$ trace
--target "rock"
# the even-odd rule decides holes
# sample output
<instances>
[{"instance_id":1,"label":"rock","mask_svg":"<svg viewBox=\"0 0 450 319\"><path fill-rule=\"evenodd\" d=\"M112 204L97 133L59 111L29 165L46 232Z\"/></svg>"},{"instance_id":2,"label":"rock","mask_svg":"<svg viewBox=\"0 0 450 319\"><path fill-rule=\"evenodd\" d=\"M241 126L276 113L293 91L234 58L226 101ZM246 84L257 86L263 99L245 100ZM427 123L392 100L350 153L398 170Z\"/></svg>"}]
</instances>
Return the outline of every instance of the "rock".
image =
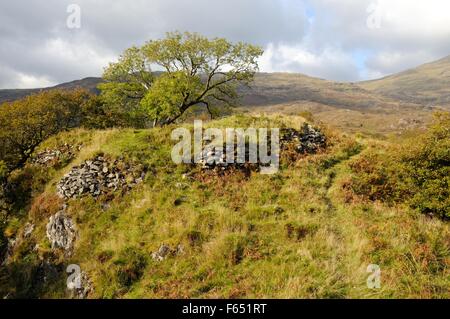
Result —
<instances>
[{"instance_id":1,"label":"rock","mask_svg":"<svg viewBox=\"0 0 450 319\"><path fill-rule=\"evenodd\" d=\"M54 215L50 217L49 221L46 228L46 233L49 240L53 249L61 248L69 254L71 253L76 237L76 228L73 222L70 218L65 215L65 208Z\"/></svg>"},{"instance_id":2,"label":"rock","mask_svg":"<svg viewBox=\"0 0 450 319\"><path fill-rule=\"evenodd\" d=\"M119 160L108 163L103 156L97 156L96 158L86 161L79 166L74 166L70 172L64 176L57 186L57 190L60 197L65 199L76 198L86 194L96 197L119 189L128 190L133 186L143 181L146 172L140 166L134 167L127 165L120 165ZM119 168L124 166L129 168L125 169ZM139 176L137 179L133 176Z\"/></svg>"},{"instance_id":3,"label":"rock","mask_svg":"<svg viewBox=\"0 0 450 319\"><path fill-rule=\"evenodd\" d=\"M176 249L175 254L176 255L180 255L184 254L184 246L180 244L179 244Z\"/></svg>"},{"instance_id":4,"label":"rock","mask_svg":"<svg viewBox=\"0 0 450 319\"><path fill-rule=\"evenodd\" d=\"M171 250L169 246L165 244L162 244L157 252L152 253L152 259L153 259L159 262L164 260L170 252L170 250Z\"/></svg>"}]
</instances>

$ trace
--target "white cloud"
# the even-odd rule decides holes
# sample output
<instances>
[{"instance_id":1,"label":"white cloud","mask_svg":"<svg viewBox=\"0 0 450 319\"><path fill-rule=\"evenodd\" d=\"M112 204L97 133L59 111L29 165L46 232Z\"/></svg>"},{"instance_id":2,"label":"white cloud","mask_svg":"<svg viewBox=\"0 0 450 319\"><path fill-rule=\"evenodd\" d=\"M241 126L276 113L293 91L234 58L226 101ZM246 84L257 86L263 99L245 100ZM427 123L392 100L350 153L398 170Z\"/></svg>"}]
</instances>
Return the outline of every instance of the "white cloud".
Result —
<instances>
[{"instance_id":1,"label":"white cloud","mask_svg":"<svg viewBox=\"0 0 450 319\"><path fill-rule=\"evenodd\" d=\"M300 45L296 46L284 45L279 45L269 44L263 56L260 61L261 70L268 72L294 72L303 73L312 76L335 80L343 80L350 81L359 79L358 69L350 56L344 52L336 48L329 47L324 49L319 52L313 52Z\"/></svg>"},{"instance_id":2,"label":"white cloud","mask_svg":"<svg viewBox=\"0 0 450 319\"><path fill-rule=\"evenodd\" d=\"M174 30L199 32L209 36L224 36L233 41L245 41L259 44L267 49L261 61L261 70L297 72L337 80L356 80L376 77L400 71L450 54L450 0L230 0L226 1L212 0L185 1L181 0L95 0L78 0L81 10L81 29L70 29L66 27L67 7L73 0L17 0L0 2L0 88L18 86L22 87L58 83L83 77L100 75L107 62L113 60L127 47L141 44L149 39L163 37L165 32ZM367 28L368 8L371 3L380 4L380 29Z\"/></svg>"},{"instance_id":3,"label":"white cloud","mask_svg":"<svg viewBox=\"0 0 450 319\"><path fill-rule=\"evenodd\" d=\"M309 38L312 39L311 43L315 48L320 49L332 45L341 47L344 51L350 53L355 50L363 50L368 51L366 76L371 74L384 75L404 70L442 57L450 54L450 21L449 17L450 7L450 2L446 0L430 0L426 1L416 0L315 0L309 2L316 14ZM380 28L371 28L367 27L367 21L372 12L366 12L371 4L378 4Z\"/></svg>"}]
</instances>

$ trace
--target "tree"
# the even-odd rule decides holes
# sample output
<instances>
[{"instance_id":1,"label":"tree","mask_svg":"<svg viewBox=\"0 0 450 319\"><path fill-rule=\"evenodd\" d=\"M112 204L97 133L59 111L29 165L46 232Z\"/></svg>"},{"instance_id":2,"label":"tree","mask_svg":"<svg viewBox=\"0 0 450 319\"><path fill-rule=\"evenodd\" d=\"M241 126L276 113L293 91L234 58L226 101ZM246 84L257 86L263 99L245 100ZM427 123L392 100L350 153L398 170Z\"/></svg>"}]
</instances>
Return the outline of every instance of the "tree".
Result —
<instances>
[{"instance_id":1,"label":"tree","mask_svg":"<svg viewBox=\"0 0 450 319\"><path fill-rule=\"evenodd\" d=\"M151 70L150 63L143 53L141 48L133 47L126 50L120 57L118 63L111 63L105 70L103 76L105 82L98 86L101 91L101 100L109 110L104 112L113 114L118 126L123 126L129 124L137 126L141 126L142 123L137 124L137 122L142 122L142 115L140 111L139 104L152 85L153 79L153 74Z\"/></svg>"},{"instance_id":2,"label":"tree","mask_svg":"<svg viewBox=\"0 0 450 319\"><path fill-rule=\"evenodd\" d=\"M181 117L191 107L200 105L205 107L212 117L213 108L222 105L235 106L238 98L237 89L238 85L248 85L253 79L255 73L258 69L258 58L264 53L259 47L243 43L233 44L222 38L209 39L195 33L180 33L176 32L167 34L165 39L147 42L144 46L130 48L120 57L118 63L111 63L105 71L103 76L106 82L100 86L105 103L113 107L123 106L128 112L143 112L148 120L160 125L171 124ZM151 65L165 71L157 75L152 72Z\"/></svg>"},{"instance_id":3,"label":"tree","mask_svg":"<svg viewBox=\"0 0 450 319\"><path fill-rule=\"evenodd\" d=\"M50 136L66 129L80 126L83 119L83 107L92 100L92 94L82 89L71 91L55 90L38 93L10 103L6 103L0 106L0 161L4 161L10 170L22 166L31 155L36 147L44 140Z\"/></svg>"}]
</instances>

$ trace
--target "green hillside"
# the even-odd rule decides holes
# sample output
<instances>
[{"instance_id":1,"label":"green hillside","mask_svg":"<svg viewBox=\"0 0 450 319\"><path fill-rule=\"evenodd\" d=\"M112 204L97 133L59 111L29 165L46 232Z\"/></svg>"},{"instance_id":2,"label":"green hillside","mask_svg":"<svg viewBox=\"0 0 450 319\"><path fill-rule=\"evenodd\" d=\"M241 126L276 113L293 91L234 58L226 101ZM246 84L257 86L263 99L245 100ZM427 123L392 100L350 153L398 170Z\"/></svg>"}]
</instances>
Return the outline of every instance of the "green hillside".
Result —
<instances>
[{"instance_id":1,"label":"green hillside","mask_svg":"<svg viewBox=\"0 0 450 319\"><path fill-rule=\"evenodd\" d=\"M18 188L24 196L16 202L16 216L8 225L5 234L9 239L16 239L7 261L0 271L0 296L45 298L71 296L66 287L66 267L71 264L79 264L88 284L88 298L419 298L449 298L450 272L450 231L448 223L438 218L432 218L404 203L365 199L363 191L359 196L356 186L358 168L375 154L386 154L398 141L379 141L338 132L325 127L321 128L327 138L327 146L317 154L303 155L284 153L279 173L274 175L233 171L220 175L206 173L197 166L173 163L170 156L174 142L169 139L174 125L162 128L140 130L126 129L94 130L75 129L52 137L40 145L33 158L39 158L45 150L58 149L66 143L79 146L74 148L73 155L42 163L33 159L23 168L12 174ZM57 194L58 182L73 168L98 157L142 167L146 173L143 182L95 198L88 194L68 201L65 213L73 222L76 235L72 250L53 249L46 233L50 217L62 210L63 201ZM294 116L248 116L238 115L206 123L210 127L291 127L299 130L305 119ZM381 289L369 289L366 282L369 275L367 269L372 263L381 267Z\"/></svg>"}]
</instances>

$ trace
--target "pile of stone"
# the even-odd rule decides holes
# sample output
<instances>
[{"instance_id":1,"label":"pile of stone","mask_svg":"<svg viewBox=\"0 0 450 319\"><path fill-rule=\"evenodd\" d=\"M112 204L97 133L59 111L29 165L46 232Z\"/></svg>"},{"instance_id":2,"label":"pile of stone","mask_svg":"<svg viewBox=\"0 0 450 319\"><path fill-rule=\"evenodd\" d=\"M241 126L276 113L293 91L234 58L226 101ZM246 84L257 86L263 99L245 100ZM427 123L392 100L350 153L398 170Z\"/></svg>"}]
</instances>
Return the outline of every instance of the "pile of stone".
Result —
<instances>
[{"instance_id":1,"label":"pile of stone","mask_svg":"<svg viewBox=\"0 0 450 319\"><path fill-rule=\"evenodd\" d=\"M49 221L46 227L46 231L47 237L51 244L52 249L56 249L60 248L66 251L67 253L71 252L76 238L76 234L77 234L75 225L72 220L65 214L66 207L63 207L63 209L54 215L50 217Z\"/></svg>"},{"instance_id":2,"label":"pile of stone","mask_svg":"<svg viewBox=\"0 0 450 319\"><path fill-rule=\"evenodd\" d=\"M314 154L320 149L326 147L326 137L321 131L306 123L302 127L300 131L291 128L283 129L281 132L280 144L282 150L287 148L289 144L294 143L295 149L298 153L307 154Z\"/></svg>"},{"instance_id":3,"label":"pile of stone","mask_svg":"<svg viewBox=\"0 0 450 319\"><path fill-rule=\"evenodd\" d=\"M321 131L306 123L305 123L299 131L292 128L288 128L280 130L280 148L281 152L288 149L292 144L294 147L296 152L303 154L314 154L320 149L326 146L326 137ZM238 163L237 145L234 145L233 159L232 163L227 163L227 157L226 144L224 144L222 148L218 147L214 148L206 146L202 151L199 163L202 169L220 171L224 171L231 167L239 169L246 169L257 170L264 165L258 161L255 163L249 163L250 155L250 148L248 144L246 145L244 163ZM271 148L269 139L268 147L269 153Z\"/></svg>"},{"instance_id":4,"label":"pile of stone","mask_svg":"<svg viewBox=\"0 0 450 319\"><path fill-rule=\"evenodd\" d=\"M112 162L102 156L98 156L92 160L89 160L78 166L73 167L71 171L63 177L63 179L58 183L57 188L58 194L65 199L76 198L86 194L89 194L95 197L119 190L128 191L137 184L142 182L145 176L145 172L141 166L133 167L119 159Z\"/></svg>"},{"instance_id":5,"label":"pile of stone","mask_svg":"<svg viewBox=\"0 0 450 319\"><path fill-rule=\"evenodd\" d=\"M238 161L237 144L234 145L233 154L233 159L232 163L227 163L227 147L225 143L222 148L218 147L215 148L209 147L204 148L201 154L200 158L199 163L203 169L218 169L223 171L230 167L234 167L240 169L242 169L249 165L250 154L250 149L248 144L246 145L244 155L244 161Z\"/></svg>"},{"instance_id":6,"label":"pile of stone","mask_svg":"<svg viewBox=\"0 0 450 319\"><path fill-rule=\"evenodd\" d=\"M36 154L32 159L32 163L39 165L46 166L51 166L55 163L63 159L70 159L74 158L77 152L81 149L81 145L70 145L66 143L62 145L55 149L48 149L48 148L43 151Z\"/></svg>"}]
</instances>

